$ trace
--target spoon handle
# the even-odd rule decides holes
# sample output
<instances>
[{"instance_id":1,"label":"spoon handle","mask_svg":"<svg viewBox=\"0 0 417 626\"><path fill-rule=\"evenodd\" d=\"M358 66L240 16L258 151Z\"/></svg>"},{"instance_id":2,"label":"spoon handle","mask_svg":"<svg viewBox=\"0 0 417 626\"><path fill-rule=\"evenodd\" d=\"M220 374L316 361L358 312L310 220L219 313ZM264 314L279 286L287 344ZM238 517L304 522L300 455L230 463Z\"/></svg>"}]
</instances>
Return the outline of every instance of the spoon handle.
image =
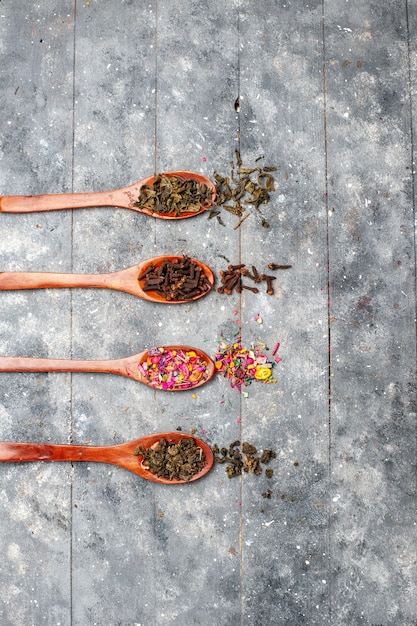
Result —
<instances>
[{"instance_id":1,"label":"spoon handle","mask_svg":"<svg viewBox=\"0 0 417 626\"><path fill-rule=\"evenodd\" d=\"M46 194L34 196L0 196L0 212L17 213L24 213L65 209L85 208L101 206L117 206L118 197L117 192L109 191L101 192L70 193L64 194Z\"/></svg>"},{"instance_id":2,"label":"spoon handle","mask_svg":"<svg viewBox=\"0 0 417 626\"><path fill-rule=\"evenodd\" d=\"M45 288L57 288L86 287L97 288L110 287L109 282L112 275L59 273L47 272L0 272L0 290L34 289Z\"/></svg>"},{"instance_id":3,"label":"spoon handle","mask_svg":"<svg viewBox=\"0 0 417 626\"><path fill-rule=\"evenodd\" d=\"M129 363L129 358L124 359L104 360L83 360L19 357L0 356L0 372L71 372L110 373L125 376L132 378L132 364ZM135 379L140 379L139 370Z\"/></svg>"},{"instance_id":4,"label":"spoon handle","mask_svg":"<svg viewBox=\"0 0 417 626\"><path fill-rule=\"evenodd\" d=\"M101 447L92 447L85 445L68 445L33 443L4 442L0 442L0 462L9 462L13 461L17 462L41 460L46 461L94 461L112 463L112 455L108 453L112 448L103 446Z\"/></svg>"}]
</instances>

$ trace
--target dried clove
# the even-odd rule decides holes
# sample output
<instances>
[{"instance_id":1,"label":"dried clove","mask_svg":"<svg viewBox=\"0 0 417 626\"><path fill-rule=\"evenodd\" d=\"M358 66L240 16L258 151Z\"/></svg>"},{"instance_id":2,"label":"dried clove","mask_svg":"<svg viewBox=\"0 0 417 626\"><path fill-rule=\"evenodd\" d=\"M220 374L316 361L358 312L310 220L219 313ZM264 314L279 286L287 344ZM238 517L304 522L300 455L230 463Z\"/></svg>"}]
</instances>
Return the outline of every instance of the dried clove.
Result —
<instances>
[{"instance_id":1,"label":"dried clove","mask_svg":"<svg viewBox=\"0 0 417 626\"><path fill-rule=\"evenodd\" d=\"M267 268L273 271L276 270L285 270L293 267L291 266L293 265L284 265L273 263L269 263Z\"/></svg>"},{"instance_id":2,"label":"dried clove","mask_svg":"<svg viewBox=\"0 0 417 626\"><path fill-rule=\"evenodd\" d=\"M234 288L237 293L241 293L243 289L258 293L260 289L242 283L242 277L250 279L256 284L258 284L263 281L266 281L267 287L266 293L269 295L274 295L274 289L272 283L276 278L275 276L267 275L263 273L259 273L257 268L253 265L251 267L251 271L247 268L245 264L237 264L235 265L229 264L227 270L220 270L221 282L221 286L216 290L220 293L224 293L230 295ZM271 269L273 267L280 269L284 268L287 269L292 266L282 266L270 263L267 268Z\"/></svg>"},{"instance_id":3,"label":"dried clove","mask_svg":"<svg viewBox=\"0 0 417 626\"><path fill-rule=\"evenodd\" d=\"M269 295L273 295L274 294L274 290L272 285L272 281L276 279L276 277L262 274L261 277L262 279L266 281L267 285L267 289L266 293Z\"/></svg>"},{"instance_id":4,"label":"dried clove","mask_svg":"<svg viewBox=\"0 0 417 626\"><path fill-rule=\"evenodd\" d=\"M139 282L143 281L143 291L154 291L161 295L168 301L185 301L201 295L211 290L212 286L208 278L204 272L193 260L184 255L183 260L170 262L165 260L158 266L152 263L148 269L138 277Z\"/></svg>"},{"instance_id":5,"label":"dried clove","mask_svg":"<svg viewBox=\"0 0 417 626\"><path fill-rule=\"evenodd\" d=\"M262 279L258 272L256 267L252 265L252 269L253 279L255 283L257 283L261 281Z\"/></svg>"},{"instance_id":6,"label":"dried clove","mask_svg":"<svg viewBox=\"0 0 417 626\"><path fill-rule=\"evenodd\" d=\"M256 294L257 292L258 294L259 290L257 287L253 287L248 285L242 285L242 289L245 289L250 291Z\"/></svg>"}]
</instances>

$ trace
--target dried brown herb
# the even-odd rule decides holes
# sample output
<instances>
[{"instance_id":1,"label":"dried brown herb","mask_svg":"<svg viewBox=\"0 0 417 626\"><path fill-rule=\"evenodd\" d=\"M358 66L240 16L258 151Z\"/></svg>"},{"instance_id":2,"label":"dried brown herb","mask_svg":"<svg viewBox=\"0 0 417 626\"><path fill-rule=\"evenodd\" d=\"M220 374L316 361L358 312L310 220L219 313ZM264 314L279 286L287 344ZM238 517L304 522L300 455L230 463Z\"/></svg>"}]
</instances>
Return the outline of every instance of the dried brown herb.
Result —
<instances>
[{"instance_id":1,"label":"dried brown herb","mask_svg":"<svg viewBox=\"0 0 417 626\"><path fill-rule=\"evenodd\" d=\"M268 166L242 167L242 161L239 150L235 150L236 165L232 160L230 176L222 176L215 171L213 175L217 188L218 193L215 206L219 206L240 218L238 224L235 228L237 228L250 213L243 215L245 210L245 205L251 205L259 212L261 205L269 203L270 197L270 193L275 190L275 182L271 173L277 170L275 167ZM267 227L269 226L268 222L262 217L262 226ZM209 217L214 217L211 210Z\"/></svg>"},{"instance_id":2,"label":"dried brown herb","mask_svg":"<svg viewBox=\"0 0 417 626\"><path fill-rule=\"evenodd\" d=\"M188 257L184 256L182 260L171 262L165 260L158 266L154 264L150 265L145 272L138 277L138 281L144 281L143 287L144 291L154 291L164 297L167 301L180 300L188 300L207 292L211 290L212 286L202 268Z\"/></svg>"},{"instance_id":3,"label":"dried brown herb","mask_svg":"<svg viewBox=\"0 0 417 626\"><path fill-rule=\"evenodd\" d=\"M145 449L139 445L132 454L139 456L143 456L142 464L151 472L161 477L171 480L180 480L189 481L192 477L203 469L206 464L205 456L201 448L197 446L193 439L185 438L176 443L170 443L164 438L162 438L149 448Z\"/></svg>"},{"instance_id":4,"label":"dried brown herb","mask_svg":"<svg viewBox=\"0 0 417 626\"><path fill-rule=\"evenodd\" d=\"M163 174L157 174L155 178L154 182L151 186L143 185L140 190L138 200L134 205L139 208L145 208L153 212L157 212L163 214L172 214L176 216L184 212L195 213L200 211L202 206L207 207L212 205L212 196L213 190L207 186L192 179L184 179L178 176L167 176Z\"/></svg>"},{"instance_id":5,"label":"dried brown herb","mask_svg":"<svg viewBox=\"0 0 417 626\"><path fill-rule=\"evenodd\" d=\"M260 458L260 462L265 464L268 463L271 459L276 458L276 453L273 451L269 449L265 449L262 454Z\"/></svg>"},{"instance_id":6,"label":"dried brown herb","mask_svg":"<svg viewBox=\"0 0 417 626\"><path fill-rule=\"evenodd\" d=\"M261 455L257 455L257 448L253 445L247 442L241 443L238 439L230 444L228 448L224 447L220 448L215 443L212 447L213 454L216 462L222 464L226 463L226 472L229 478L241 475L242 471L246 473L251 473L258 475L262 473L262 469L261 464L266 464L272 459L276 457L275 452L268 449L264 450ZM272 476L272 470L266 470L268 473L268 478Z\"/></svg>"}]
</instances>

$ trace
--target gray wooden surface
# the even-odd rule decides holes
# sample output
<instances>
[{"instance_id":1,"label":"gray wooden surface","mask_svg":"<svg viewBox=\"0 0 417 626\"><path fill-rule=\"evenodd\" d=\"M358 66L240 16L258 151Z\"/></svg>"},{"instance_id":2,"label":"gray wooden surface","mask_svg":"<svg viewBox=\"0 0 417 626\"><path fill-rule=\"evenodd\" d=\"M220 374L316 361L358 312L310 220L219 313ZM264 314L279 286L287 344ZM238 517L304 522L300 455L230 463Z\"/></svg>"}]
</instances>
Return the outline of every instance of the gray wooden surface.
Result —
<instances>
[{"instance_id":1,"label":"gray wooden surface","mask_svg":"<svg viewBox=\"0 0 417 626\"><path fill-rule=\"evenodd\" d=\"M276 385L252 384L243 397L220 376L194 392L160 393L122 377L99 374L0 374L0 440L106 445L179 427L220 446L239 439L277 451L273 477L246 475L229 481L221 465L200 481L180 487L155 485L116 467L99 464L2 464L0 468L0 625L84 626L245 625L415 626L417 622L416 451L416 337L415 188L417 5L414 0L231 1L163 0L51 0L46 3L0 1L0 195L112 190L158 171L188 169L212 177L214 170L226 175L238 147L246 166L263 156L262 164L277 166L276 191L262 212L270 227L264 228L256 211L236 230L236 218L222 210L223 226L205 215L171 224L113 207L0 216L0 271L107 272L127 267L157 254L184 252L209 264L217 275L230 263L254 264L264 272L269 262L293 264L291 271L277 273L274 296L245 292L227 297L215 292L193 304L158 306L122 293L82 289L12 291L0 293L0 355L116 359L159 344L188 343L214 355L220 336L232 342L241 330L243 345L281 343ZM260 496L270 487L271 499Z\"/></svg>"}]
</instances>

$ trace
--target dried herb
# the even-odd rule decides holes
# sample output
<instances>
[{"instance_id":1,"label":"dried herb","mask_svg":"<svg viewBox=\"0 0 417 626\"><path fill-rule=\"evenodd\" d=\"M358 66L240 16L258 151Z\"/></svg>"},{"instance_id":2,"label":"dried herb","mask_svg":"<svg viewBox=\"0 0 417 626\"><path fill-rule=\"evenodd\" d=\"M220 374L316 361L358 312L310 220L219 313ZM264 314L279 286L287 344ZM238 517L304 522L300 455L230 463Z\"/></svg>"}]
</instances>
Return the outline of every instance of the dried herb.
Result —
<instances>
[{"instance_id":1,"label":"dried herb","mask_svg":"<svg viewBox=\"0 0 417 626\"><path fill-rule=\"evenodd\" d=\"M212 447L213 454L216 462L222 464L226 463L226 472L229 478L241 475L243 472L258 475L262 474L262 469L261 464L269 463L270 460L276 457L275 451L265 449L261 455L257 455L257 448L253 445L246 442L241 443L238 439L230 444L228 448L224 447L220 448L215 443ZM272 476L272 470L267 469L265 473L270 477Z\"/></svg>"},{"instance_id":2,"label":"dried herb","mask_svg":"<svg viewBox=\"0 0 417 626\"><path fill-rule=\"evenodd\" d=\"M233 214L241 218L235 228L237 228L250 213L244 215L245 205L251 205L259 212L261 205L269 203L270 197L270 193L275 190L275 184L274 179L271 173L277 170L275 167L268 166L242 167L243 163L239 151L235 150L236 165L232 160L230 176L221 176L215 171L213 174L216 184L218 193L216 201L216 205ZM269 226L268 222L262 218L262 224L265 228Z\"/></svg>"},{"instance_id":3,"label":"dried herb","mask_svg":"<svg viewBox=\"0 0 417 626\"><path fill-rule=\"evenodd\" d=\"M205 456L201 448L197 446L193 439L185 438L176 443L170 443L164 438L162 438L148 449L138 446L132 454L143 457L142 464L147 469L158 476L171 480L180 480L189 481L192 477L203 469L206 464Z\"/></svg>"},{"instance_id":4,"label":"dried herb","mask_svg":"<svg viewBox=\"0 0 417 626\"><path fill-rule=\"evenodd\" d=\"M184 179L178 176L167 176L163 174L156 174L154 182L151 186L145 185L142 186L139 193L138 201L134 203L136 207L163 214L172 214L175 216L186 212L191 213L196 213L200 211L202 207L208 208L213 204L212 199L213 190L204 184L200 183L193 179Z\"/></svg>"},{"instance_id":5,"label":"dried herb","mask_svg":"<svg viewBox=\"0 0 417 626\"><path fill-rule=\"evenodd\" d=\"M138 277L139 282L143 281L143 290L156 292L162 296L168 301L176 301L189 300L208 292L211 290L212 286L208 278L200 266L185 255L182 260L171 262L165 260L158 266L152 263L143 274Z\"/></svg>"}]
</instances>

